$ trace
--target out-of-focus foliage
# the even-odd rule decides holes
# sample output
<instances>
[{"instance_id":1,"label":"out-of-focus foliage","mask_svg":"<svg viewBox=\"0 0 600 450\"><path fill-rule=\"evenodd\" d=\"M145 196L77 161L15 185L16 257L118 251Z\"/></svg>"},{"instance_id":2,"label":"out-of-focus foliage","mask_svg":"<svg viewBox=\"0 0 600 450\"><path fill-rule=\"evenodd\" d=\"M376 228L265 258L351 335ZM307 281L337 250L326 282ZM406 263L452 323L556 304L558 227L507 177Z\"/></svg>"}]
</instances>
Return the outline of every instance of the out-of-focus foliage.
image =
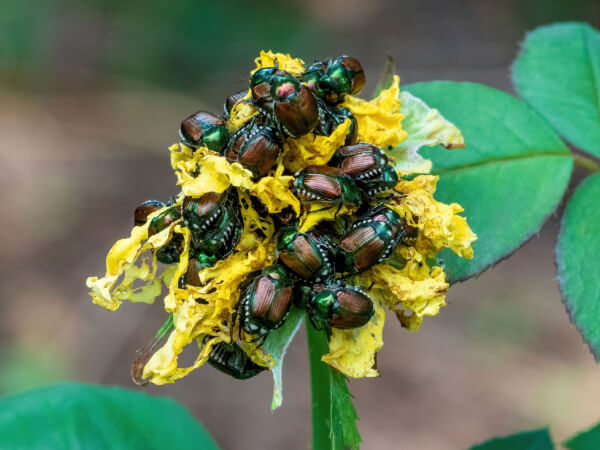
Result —
<instances>
[{"instance_id":1,"label":"out-of-focus foliage","mask_svg":"<svg viewBox=\"0 0 600 450\"><path fill-rule=\"evenodd\" d=\"M274 45L302 55L308 45L316 45L319 36L309 37L310 23L304 11L296 4L289 2L272 3L262 0L247 2L239 0L228 2L193 1L163 2L156 0L128 2L109 0L31 2L18 0L4 0L0 6L0 77L12 78L20 83L56 81L90 76L94 73L105 73L188 90L201 89L202 83L217 80L220 74L231 72L252 58L258 48L269 48Z\"/></svg>"},{"instance_id":2,"label":"out-of-focus foliage","mask_svg":"<svg viewBox=\"0 0 600 450\"><path fill-rule=\"evenodd\" d=\"M65 448L146 449L180 449L195 448L207 450L217 449L212 439L199 422L194 419L185 408L170 399L156 397L115 387L104 387L74 383L65 383L32 390L0 399L0 449L50 448L55 449Z\"/></svg>"},{"instance_id":3,"label":"out-of-focus foliage","mask_svg":"<svg viewBox=\"0 0 600 450\"><path fill-rule=\"evenodd\" d=\"M504 437L495 438L475 446L473 446L471 450L553 450L554 448L549 431L545 428L537 430L524 432Z\"/></svg>"}]
</instances>

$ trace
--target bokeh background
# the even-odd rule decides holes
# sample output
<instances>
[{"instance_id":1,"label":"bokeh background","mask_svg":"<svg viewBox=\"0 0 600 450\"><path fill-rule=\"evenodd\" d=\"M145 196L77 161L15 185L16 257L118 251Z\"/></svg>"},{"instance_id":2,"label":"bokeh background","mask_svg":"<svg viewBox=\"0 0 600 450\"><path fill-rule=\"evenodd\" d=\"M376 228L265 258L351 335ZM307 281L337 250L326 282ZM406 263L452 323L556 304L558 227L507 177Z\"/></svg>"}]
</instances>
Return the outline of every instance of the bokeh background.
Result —
<instances>
[{"instance_id":1,"label":"bokeh background","mask_svg":"<svg viewBox=\"0 0 600 450\"><path fill-rule=\"evenodd\" d=\"M115 314L93 305L84 285L86 276L104 273L104 256L115 240L129 234L134 206L148 198L166 198L177 191L166 153L182 118L199 109L221 111L223 98L247 85L247 74L261 48L288 52L307 60L348 53L361 59L369 81L364 94L371 92L387 53L395 58L403 83L434 79L469 80L513 93L507 70L527 29L553 21L580 20L600 26L600 4L595 0L548 1L544 0L483 1L301 0L284 2L248 1L213 2L194 0L177 1L67 0L1 0L0 11L0 221L2 225L0 266L0 393L8 393L45 382L67 379L137 388L129 379L129 366L137 349L145 344L165 319L160 305L125 305ZM600 420L600 370L565 313L556 284L553 248L558 228L556 215L518 253L478 278L450 288L447 306L438 317L426 320L419 334L408 334L391 316L384 332L385 345L378 358L382 378L350 382L360 420L359 427L367 449L461 449L494 435L548 425L557 441ZM301 332L291 347L284 369L284 407L272 414L269 408L272 383L267 373L245 382L232 380L207 366L174 385L145 388L147 392L175 397L203 422L223 448L305 449L310 443L310 408L305 333ZM575 174L571 191L581 177Z\"/></svg>"}]
</instances>

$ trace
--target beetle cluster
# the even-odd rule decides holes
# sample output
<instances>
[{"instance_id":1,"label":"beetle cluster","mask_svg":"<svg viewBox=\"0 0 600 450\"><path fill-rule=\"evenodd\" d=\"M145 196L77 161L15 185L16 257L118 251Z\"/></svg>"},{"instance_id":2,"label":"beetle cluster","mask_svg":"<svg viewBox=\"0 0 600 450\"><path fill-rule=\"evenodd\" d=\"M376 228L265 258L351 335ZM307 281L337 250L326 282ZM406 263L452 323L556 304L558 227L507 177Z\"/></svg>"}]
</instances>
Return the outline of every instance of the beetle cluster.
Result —
<instances>
[{"instance_id":1,"label":"beetle cluster","mask_svg":"<svg viewBox=\"0 0 600 450\"><path fill-rule=\"evenodd\" d=\"M344 280L378 264L391 255L407 233L406 222L395 212L384 204L394 196L389 193L398 184L398 176L384 152L375 145L359 142L357 121L350 110L341 105L346 94L357 94L365 84L365 75L359 62L354 58L343 56L331 61L317 61L298 77L276 67L259 68L249 79L250 90L236 93L226 99L222 118L202 110L183 120L179 131L181 143L193 149L203 146L248 169L256 179L266 176L277 163L286 139L295 139L310 133L327 136L348 119L350 123L344 142L326 165L305 167L294 175L290 188L304 206L316 202L339 211L345 204L357 209L356 219L345 224L319 225L305 232L299 232L297 217L281 214L274 217L280 226L275 263L247 277L240 287L240 296L231 321L232 343L219 343L212 349L209 360L212 365L236 378L248 378L265 369L253 363L233 339L234 326L262 342L269 332L282 326L293 303L305 309L313 326L330 334L332 328L349 329L365 326L375 312L373 302L362 288L345 284ZM188 270L180 281L181 285L201 285L199 271L230 255L236 248L244 228L236 187L231 187L222 193L210 192L198 198L185 197L179 206L154 200L144 202L135 211L135 225L144 224L154 211L163 210L151 219L149 235L159 232L178 220L189 229L191 236ZM166 264L177 262L183 250L183 236L174 232L169 242L156 252L157 260ZM226 128L234 106L240 103L251 103L258 113L233 133Z\"/></svg>"}]
</instances>

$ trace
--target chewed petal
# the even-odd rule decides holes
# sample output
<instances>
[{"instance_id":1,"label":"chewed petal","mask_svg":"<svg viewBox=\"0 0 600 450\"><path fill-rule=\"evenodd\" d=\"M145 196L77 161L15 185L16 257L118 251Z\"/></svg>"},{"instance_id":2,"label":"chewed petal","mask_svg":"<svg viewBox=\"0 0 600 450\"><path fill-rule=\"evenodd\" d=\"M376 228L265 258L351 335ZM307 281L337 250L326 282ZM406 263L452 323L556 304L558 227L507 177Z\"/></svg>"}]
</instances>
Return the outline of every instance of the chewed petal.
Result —
<instances>
[{"instance_id":1,"label":"chewed petal","mask_svg":"<svg viewBox=\"0 0 600 450\"><path fill-rule=\"evenodd\" d=\"M156 255L153 253L151 258L143 253L154 250L161 247L170 240L177 221L164 230L148 238L148 229L151 219L165 210L166 207L151 214L145 225L133 227L130 237L117 241L109 252L106 259L106 273L104 277L90 277L86 280L86 284L95 303L109 310L117 310L124 299L134 302L153 303L161 291L164 273L156 278Z\"/></svg>"},{"instance_id":2,"label":"chewed petal","mask_svg":"<svg viewBox=\"0 0 600 450\"><path fill-rule=\"evenodd\" d=\"M305 211L300 218L300 223L298 230L303 233L318 225L320 223L324 221L333 221L337 218L335 217L353 213L352 212L357 208L343 204L339 209L337 205L328 205L323 202L319 202L308 205Z\"/></svg>"},{"instance_id":3,"label":"chewed petal","mask_svg":"<svg viewBox=\"0 0 600 450\"><path fill-rule=\"evenodd\" d=\"M322 357L323 361L349 377L358 378L379 376L376 366L376 355L383 345L382 333L385 320L385 308L378 298L373 298L375 312L370 321L362 327L348 330L333 329L329 344L330 352Z\"/></svg>"},{"instance_id":4,"label":"chewed petal","mask_svg":"<svg viewBox=\"0 0 600 450\"><path fill-rule=\"evenodd\" d=\"M401 112L401 103L399 97L399 87L400 79L398 76L394 76L392 87L381 91L375 99L368 101L353 96L347 95L342 105L351 110L357 120L359 141L371 143L381 148L394 147L398 145L407 138L407 133L403 130L402 123L404 116Z\"/></svg>"},{"instance_id":5,"label":"chewed petal","mask_svg":"<svg viewBox=\"0 0 600 450\"><path fill-rule=\"evenodd\" d=\"M249 90L245 97L237 101L233 106L230 112L230 117L227 123L228 130L233 133L258 113L257 108L249 101L250 97L250 90Z\"/></svg>"},{"instance_id":6,"label":"chewed petal","mask_svg":"<svg viewBox=\"0 0 600 450\"><path fill-rule=\"evenodd\" d=\"M404 268L400 270L384 263L375 266L360 276L361 283L370 283L372 287L371 291L375 293L392 309L397 312L403 310L410 311L411 320L407 322L411 325L406 327L411 331L417 331L424 316L433 316L439 314L439 309L445 305L445 294L450 285L445 280L445 275L442 269L438 267L430 269L417 253L412 260L408 260Z\"/></svg>"},{"instance_id":7,"label":"chewed petal","mask_svg":"<svg viewBox=\"0 0 600 450\"><path fill-rule=\"evenodd\" d=\"M293 180L293 176L280 176L278 177L264 177L260 179L252 189L252 194L259 198L266 207L270 213L278 213L290 206L299 217L300 213L300 202L289 189L289 185Z\"/></svg>"},{"instance_id":8,"label":"chewed petal","mask_svg":"<svg viewBox=\"0 0 600 450\"><path fill-rule=\"evenodd\" d=\"M178 184L182 186L183 195L188 196L199 197L208 192L223 192L231 186L241 187L248 189L253 186L252 173L238 163L231 163L224 157L212 152L204 147L199 148L194 151L188 147L179 144L175 144L170 147L171 157L171 163L178 180Z\"/></svg>"},{"instance_id":9,"label":"chewed petal","mask_svg":"<svg viewBox=\"0 0 600 450\"><path fill-rule=\"evenodd\" d=\"M400 92L400 98L402 105L402 110L405 115L402 125L408 134L408 138L393 148L385 151L395 160L395 168L405 174L412 173L428 173L431 167L431 163L420 156L417 151L423 146L435 146L440 145L448 149L465 148L464 139L459 129L441 115L437 109L431 108L420 99L407 92Z\"/></svg>"},{"instance_id":10,"label":"chewed petal","mask_svg":"<svg viewBox=\"0 0 600 450\"><path fill-rule=\"evenodd\" d=\"M294 173L310 165L324 165L329 161L337 149L343 145L351 125L350 119L346 119L342 124L338 125L334 131L328 136L319 136L308 134L297 139L287 139L284 144L283 163L287 170Z\"/></svg>"},{"instance_id":11,"label":"chewed petal","mask_svg":"<svg viewBox=\"0 0 600 450\"><path fill-rule=\"evenodd\" d=\"M285 71L295 76L301 75L305 68L304 62L298 58L292 58L290 54L276 53L270 50L266 52L262 49L259 57L255 59L256 64L256 68L250 72L251 74L259 69L267 67L274 67L276 66Z\"/></svg>"},{"instance_id":12,"label":"chewed petal","mask_svg":"<svg viewBox=\"0 0 600 450\"><path fill-rule=\"evenodd\" d=\"M406 196L392 201L388 205L406 219L410 226L417 228L420 232L414 246L419 252L431 257L444 248L449 248L456 254L465 258L473 258L473 251L471 245L477 238L468 225L465 218L457 215L464 210L456 202L450 205L436 201L433 196L438 178L437 176L421 175L409 181L401 179L396 188Z\"/></svg>"}]
</instances>

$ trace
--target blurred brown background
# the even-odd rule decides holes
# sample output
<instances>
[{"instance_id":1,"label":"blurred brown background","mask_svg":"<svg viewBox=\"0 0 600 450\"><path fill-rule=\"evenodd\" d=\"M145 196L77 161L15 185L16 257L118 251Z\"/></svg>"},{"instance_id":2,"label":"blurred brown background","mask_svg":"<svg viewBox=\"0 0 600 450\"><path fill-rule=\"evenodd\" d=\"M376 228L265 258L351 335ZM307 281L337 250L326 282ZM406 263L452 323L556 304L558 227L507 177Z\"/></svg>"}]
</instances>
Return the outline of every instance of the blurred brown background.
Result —
<instances>
[{"instance_id":1,"label":"blurred brown background","mask_svg":"<svg viewBox=\"0 0 600 450\"><path fill-rule=\"evenodd\" d=\"M3 226L0 280L0 394L47 382L68 379L136 388L129 379L129 365L136 351L154 334L164 317L161 305L125 305L115 314L93 305L84 285L86 276L104 273L104 256L115 240L129 234L134 206L148 198L166 198L177 191L165 149L176 140L179 120L198 109L221 111L223 98L246 85L248 72L261 48L288 52L307 60L348 53L361 59L370 80L364 95L371 91L387 53L393 56L404 83L436 79L469 80L512 92L507 70L527 29L552 21L581 20L600 26L600 5L596 0L424 1L419 2L336 0L331 1L249 2L73 0L28 1L2 0L0 8L0 222ZM558 228L555 216L520 252L479 278L451 288L447 306L438 317L426 320L419 334L408 334L391 316L385 331L385 345L378 358L381 378L351 382L365 449L461 449L494 435L548 425L557 441L600 420L600 372L565 313L556 284L553 248ZM310 408L305 335L303 331L292 344L284 371L284 404L280 410L270 413L271 378L267 373L244 383L227 378L208 366L173 385L147 388L148 392L175 397L203 422L223 448L305 449L310 443Z\"/></svg>"}]
</instances>

